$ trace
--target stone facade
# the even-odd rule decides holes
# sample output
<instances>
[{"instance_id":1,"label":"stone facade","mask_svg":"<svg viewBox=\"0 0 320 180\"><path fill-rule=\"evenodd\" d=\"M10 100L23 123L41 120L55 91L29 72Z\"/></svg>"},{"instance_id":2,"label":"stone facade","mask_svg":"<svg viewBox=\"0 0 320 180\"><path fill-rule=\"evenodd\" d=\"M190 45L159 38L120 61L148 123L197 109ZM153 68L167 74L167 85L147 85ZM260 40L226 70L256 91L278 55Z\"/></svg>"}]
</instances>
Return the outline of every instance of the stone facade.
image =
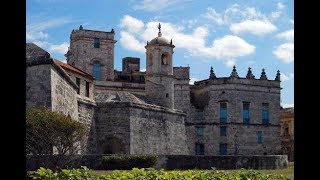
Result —
<instances>
[{"instance_id":1,"label":"stone facade","mask_svg":"<svg viewBox=\"0 0 320 180\"><path fill-rule=\"evenodd\" d=\"M282 153L286 155L288 155L288 160L290 161L294 161L294 108L284 108L282 109L281 110L281 114L280 118L281 126L281 145Z\"/></svg>"},{"instance_id":2,"label":"stone facade","mask_svg":"<svg viewBox=\"0 0 320 180\"><path fill-rule=\"evenodd\" d=\"M146 44L146 72L140 72L140 59L131 57L123 58L123 71L117 71L113 69L114 59L113 48L115 43L113 30L109 32L86 30L81 26L78 30L72 30L70 41L70 49L67 54L67 64L53 60L48 53L33 44L27 44L27 106L32 107L43 104L48 105L54 110L69 114L75 119L86 124L88 132L82 143L82 154L128 154L197 155L268 155L281 154L280 125L280 72L278 71L274 80L268 80L265 70L263 69L260 78L255 78L250 68L246 77L239 77L234 67L229 77L217 77L211 67L209 78L190 85L190 67L173 67L173 42L162 37L160 25L158 36ZM101 69L93 69L93 65L98 63Z\"/></svg>"},{"instance_id":3,"label":"stone facade","mask_svg":"<svg viewBox=\"0 0 320 180\"><path fill-rule=\"evenodd\" d=\"M100 80L103 81L109 80L113 80L114 76L114 45L116 42L114 39L114 31L108 32L97 31L91 30L87 30L80 27L79 30L73 30L70 36L70 48L66 55L68 64L78 68L89 74L92 74L93 68L93 64L98 63L101 68ZM99 46L94 46L95 38L99 41Z\"/></svg>"}]
</instances>

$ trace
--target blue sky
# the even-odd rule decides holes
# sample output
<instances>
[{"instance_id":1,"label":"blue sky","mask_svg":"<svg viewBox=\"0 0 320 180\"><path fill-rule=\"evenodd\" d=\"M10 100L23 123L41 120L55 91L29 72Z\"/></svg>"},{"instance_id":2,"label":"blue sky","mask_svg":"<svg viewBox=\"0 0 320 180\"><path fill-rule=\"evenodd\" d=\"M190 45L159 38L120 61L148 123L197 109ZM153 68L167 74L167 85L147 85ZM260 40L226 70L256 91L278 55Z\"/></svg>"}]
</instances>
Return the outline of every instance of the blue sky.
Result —
<instances>
[{"instance_id":1,"label":"blue sky","mask_svg":"<svg viewBox=\"0 0 320 180\"><path fill-rule=\"evenodd\" d=\"M241 1L225 0L135 0L97 0L93 1L77 0L26 0L26 34L27 42L33 42L46 50L55 58L65 62L64 55L68 48L71 29L78 29L81 23L85 29L108 31L114 28L117 42L115 46L115 69L121 70L122 57L139 57L141 61L141 69L145 69L145 43L157 36L157 25L160 21L162 28L162 36L172 40L175 46L174 53L174 66L190 66L191 82L208 78L211 65L217 77L225 77L230 75L234 64L240 77L245 77L249 66L251 67L254 75L259 79L262 67L266 69L268 79L275 79L277 69L281 71L281 104L285 107L294 106L294 0L266 0L262 1L252 0Z\"/></svg>"}]
</instances>

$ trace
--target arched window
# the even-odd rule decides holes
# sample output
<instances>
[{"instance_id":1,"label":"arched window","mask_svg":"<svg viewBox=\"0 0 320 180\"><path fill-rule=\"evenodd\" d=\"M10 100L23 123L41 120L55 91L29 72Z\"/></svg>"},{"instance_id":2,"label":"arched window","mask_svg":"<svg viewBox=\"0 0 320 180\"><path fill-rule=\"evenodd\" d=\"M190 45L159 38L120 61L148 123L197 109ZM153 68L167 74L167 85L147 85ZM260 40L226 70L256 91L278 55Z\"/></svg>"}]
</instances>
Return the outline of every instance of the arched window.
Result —
<instances>
[{"instance_id":1,"label":"arched window","mask_svg":"<svg viewBox=\"0 0 320 180\"><path fill-rule=\"evenodd\" d=\"M162 63L163 65L167 65L168 63L168 55L164 54L163 53L161 57Z\"/></svg>"},{"instance_id":2,"label":"arched window","mask_svg":"<svg viewBox=\"0 0 320 180\"><path fill-rule=\"evenodd\" d=\"M98 63L94 63L93 65L93 69L92 74L95 79L96 80L100 80L101 72L101 65Z\"/></svg>"}]
</instances>

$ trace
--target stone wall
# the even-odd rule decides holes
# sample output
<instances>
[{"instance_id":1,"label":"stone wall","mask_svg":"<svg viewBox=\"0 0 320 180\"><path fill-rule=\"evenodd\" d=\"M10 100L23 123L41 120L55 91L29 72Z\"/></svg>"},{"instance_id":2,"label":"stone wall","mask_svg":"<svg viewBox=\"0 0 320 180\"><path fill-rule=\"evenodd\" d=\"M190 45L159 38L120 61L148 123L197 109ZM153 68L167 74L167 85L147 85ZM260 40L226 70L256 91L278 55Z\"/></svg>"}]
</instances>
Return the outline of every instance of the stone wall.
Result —
<instances>
[{"instance_id":1,"label":"stone wall","mask_svg":"<svg viewBox=\"0 0 320 180\"><path fill-rule=\"evenodd\" d=\"M84 137L82 142L81 143L81 154L93 153L97 150L95 149L96 143L96 125L94 119L94 114L96 106L95 102L86 100L87 99L83 99L80 97L78 97L78 106L79 118L78 120L86 125L86 132L85 137Z\"/></svg>"},{"instance_id":2,"label":"stone wall","mask_svg":"<svg viewBox=\"0 0 320 180\"><path fill-rule=\"evenodd\" d=\"M130 154L188 154L186 144L185 128L184 123L185 115L181 113L173 112L175 111L169 112L169 111L153 109L149 108L131 107L130 110Z\"/></svg>"},{"instance_id":3,"label":"stone wall","mask_svg":"<svg viewBox=\"0 0 320 180\"><path fill-rule=\"evenodd\" d=\"M50 76L51 66L50 64L42 64L44 65L28 66L26 68L26 108L37 107L42 106L51 107L51 80Z\"/></svg>"},{"instance_id":4,"label":"stone wall","mask_svg":"<svg viewBox=\"0 0 320 180\"><path fill-rule=\"evenodd\" d=\"M214 167L217 169L238 169L242 168L249 169L279 169L287 167L288 163L287 156L285 155L252 156L197 156L175 155L160 155L157 160L156 169L164 169L168 170L181 169L181 170L188 169L210 169ZM26 157L26 171L32 171L36 170L41 167L53 169L55 165L57 165L62 168L79 168L84 165L90 169L101 170L103 169L102 158L104 154L95 155L94 153L90 155L67 155L63 156L55 155L42 155L44 156L28 155Z\"/></svg>"},{"instance_id":5,"label":"stone wall","mask_svg":"<svg viewBox=\"0 0 320 180\"><path fill-rule=\"evenodd\" d=\"M113 154L130 154L130 110L126 104L109 102L107 103L97 103L97 109L95 112L94 117L96 128L96 152L94 153L101 154L106 154L104 153Z\"/></svg>"},{"instance_id":6,"label":"stone wall","mask_svg":"<svg viewBox=\"0 0 320 180\"><path fill-rule=\"evenodd\" d=\"M280 89L279 82L242 79L227 78L219 79L207 80L199 83L191 88L191 102L195 109L191 106L190 112L194 112L187 120L187 137L189 138L188 145L191 154L195 154L195 143L199 143L204 144L204 151L205 155L219 155L219 144L227 143L227 154L243 155L280 154L280 126L279 122L280 110ZM269 124L262 124L262 103L269 103ZM220 105L221 101L227 103L227 123L220 123ZM250 102L249 114L250 118L249 124L243 124L243 102ZM196 134L196 127L204 127L204 136L199 138ZM220 136L220 127L225 125L227 134L226 136ZM258 131L262 131L262 144L257 143Z\"/></svg>"},{"instance_id":7,"label":"stone wall","mask_svg":"<svg viewBox=\"0 0 320 180\"><path fill-rule=\"evenodd\" d=\"M52 106L52 110L55 111L60 112L66 115L70 115L74 120L78 120L78 115L77 94L77 89L73 86L67 81L65 79L55 68L51 68L50 75L51 73L51 90Z\"/></svg>"}]
</instances>

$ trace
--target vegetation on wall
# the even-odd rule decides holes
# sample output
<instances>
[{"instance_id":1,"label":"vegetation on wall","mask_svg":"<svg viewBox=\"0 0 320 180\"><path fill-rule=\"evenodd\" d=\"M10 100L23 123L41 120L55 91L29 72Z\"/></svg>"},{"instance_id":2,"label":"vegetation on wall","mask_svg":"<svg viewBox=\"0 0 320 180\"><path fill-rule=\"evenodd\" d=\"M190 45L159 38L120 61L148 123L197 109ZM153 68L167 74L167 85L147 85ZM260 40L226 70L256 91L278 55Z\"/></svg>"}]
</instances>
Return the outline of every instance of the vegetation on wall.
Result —
<instances>
[{"instance_id":1,"label":"vegetation on wall","mask_svg":"<svg viewBox=\"0 0 320 180\"><path fill-rule=\"evenodd\" d=\"M157 161L157 156L153 155L120 155L114 156L110 155L112 156L104 156L102 160L102 162L104 169L112 170L117 169L130 170L133 168L144 168L155 167L155 165Z\"/></svg>"}]
</instances>

